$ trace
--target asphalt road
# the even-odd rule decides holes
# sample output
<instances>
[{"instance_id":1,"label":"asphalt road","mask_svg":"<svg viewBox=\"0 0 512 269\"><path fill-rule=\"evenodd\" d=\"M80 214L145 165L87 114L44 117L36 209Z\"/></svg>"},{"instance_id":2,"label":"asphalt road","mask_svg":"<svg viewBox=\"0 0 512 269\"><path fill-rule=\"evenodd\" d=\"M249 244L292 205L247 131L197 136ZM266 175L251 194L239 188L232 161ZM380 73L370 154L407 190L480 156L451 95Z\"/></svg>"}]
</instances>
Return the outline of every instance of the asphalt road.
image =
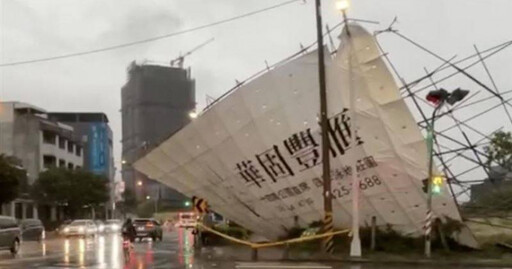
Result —
<instances>
[{"instance_id":1,"label":"asphalt road","mask_svg":"<svg viewBox=\"0 0 512 269\"><path fill-rule=\"evenodd\" d=\"M98 235L90 238L72 238L68 239L62 238L48 239L41 243L37 242L23 242L19 254L14 257L7 251L0 252L0 268L103 268L107 269L126 268L192 268L195 263L193 253L193 236L190 231L178 230L173 232L165 233L163 242L154 242L147 240L134 243L134 250L129 261L124 261L121 236L117 234Z\"/></svg>"},{"instance_id":2,"label":"asphalt road","mask_svg":"<svg viewBox=\"0 0 512 269\"><path fill-rule=\"evenodd\" d=\"M362 265L339 264L303 263L256 262L214 261L207 258L199 259L194 257L193 236L189 231L181 229L166 233L162 242L153 242L149 240L134 243L134 250L129 261L124 261L121 239L120 235L114 234L100 235L86 239L78 238L67 239L63 238L49 239L41 243L37 242L23 242L20 253L14 257L7 251L0 252L0 268L11 269L39 268L43 269L66 268L101 268L105 269L132 268L136 269L155 268L183 268L214 269L225 268L248 269L287 269L291 268L304 269L336 269L340 268L347 269L389 269L393 268L402 269L440 269L440 267L400 266L385 266L376 264L372 265L368 264Z\"/></svg>"}]
</instances>

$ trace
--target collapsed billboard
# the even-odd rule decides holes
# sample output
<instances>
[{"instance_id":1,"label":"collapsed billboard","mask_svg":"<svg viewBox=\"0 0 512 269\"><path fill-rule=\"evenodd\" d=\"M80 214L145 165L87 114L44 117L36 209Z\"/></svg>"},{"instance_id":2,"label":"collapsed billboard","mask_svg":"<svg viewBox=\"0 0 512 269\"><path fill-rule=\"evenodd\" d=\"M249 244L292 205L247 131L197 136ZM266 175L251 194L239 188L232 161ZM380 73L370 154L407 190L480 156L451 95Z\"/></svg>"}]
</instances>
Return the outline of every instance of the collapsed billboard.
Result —
<instances>
[{"instance_id":1,"label":"collapsed billboard","mask_svg":"<svg viewBox=\"0 0 512 269\"><path fill-rule=\"evenodd\" d=\"M319 120L319 102L317 52L313 51L282 63L255 79L241 86L204 112L195 120L134 163L137 170L191 197L196 196L206 199L213 210L249 229L270 238L277 238L297 224L303 226L323 218L321 139ZM350 36L342 33L340 46L335 57L326 59L328 109L334 225L339 228L351 227L352 162L360 180L360 223L367 226L374 215L379 225L389 225L405 234L418 235L422 234L426 210L426 195L422 189L422 180L427 178L427 151L426 144L381 55L373 36L356 24L350 24ZM441 194L433 198L433 214L460 220L459 212L448 190L444 189ZM350 91L356 92L354 111L350 111Z\"/></svg>"}]
</instances>

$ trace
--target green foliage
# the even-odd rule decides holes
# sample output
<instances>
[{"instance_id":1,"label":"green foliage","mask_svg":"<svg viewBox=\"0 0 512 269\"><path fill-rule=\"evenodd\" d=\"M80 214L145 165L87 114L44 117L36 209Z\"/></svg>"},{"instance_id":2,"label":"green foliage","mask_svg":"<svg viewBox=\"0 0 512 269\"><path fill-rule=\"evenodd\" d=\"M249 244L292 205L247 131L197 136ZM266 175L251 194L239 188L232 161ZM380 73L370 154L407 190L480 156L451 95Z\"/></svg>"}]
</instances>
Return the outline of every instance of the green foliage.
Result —
<instances>
[{"instance_id":1,"label":"green foliage","mask_svg":"<svg viewBox=\"0 0 512 269\"><path fill-rule=\"evenodd\" d=\"M38 180L33 184L31 194L36 201L41 204L59 204L66 205L66 211L70 217L75 217L80 215L86 207L95 207L107 201L109 197L108 179L103 176L97 175L81 169L77 170L72 170L60 168L53 168L40 173Z\"/></svg>"},{"instance_id":2,"label":"green foliage","mask_svg":"<svg viewBox=\"0 0 512 269\"><path fill-rule=\"evenodd\" d=\"M289 228L287 235L283 238L280 239L284 240L296 238L299 238L305 230L306 229L298 227L294 227L290 229Z\"/></svg>"},{"instance_id":3,"label":"green foliage","mask_svg":"<svg viewBox=\"0 0 512 269\"><path fill-rule=\"evenodd\" d=\"M24 190L27 185L27 179L26 170L22 169L20 161L13 157L8 157L2 154L0 156L0 204L7 203L13 200L18 196L20 192Z\"/></svg>"},{"instance_id":4,"label":"green foliage","mask_svg":"<svg viewBox=\"0 0 512 269\"><path fill-rule=\"evenodd\" d=\"M506 214L512 210L512 185L508 184L501 184L499 187L489 188L488 192L482 195L477 196L474 200L465 204L464 207L464 212L471 214L499 214L500 212Z\"/></svg>"},{"instance_id":5,"label":"green foliage","mask_svg":"<svg viewBox=\"0 0 512 269\"><path fill-rule=\"evenodd\" d=\"M512 158L512 133L500 131L495 133L491 139L489 146L484 148L488 155L487 164L489 166L494 163L508 170L510 170Z\"/></svg>"},{"instance_id":6,"label":"green foliage","mask_svg":"<svg viewBox=\"0 0 512 269\"><path fill-rule=\"evenodd\" d=\"M237 227L228 225L217 225L213 227L215 230L233 237L240 239L248 239L249 235L249 232L245 229L241 227Z\"/></svg>"}]
</instances>

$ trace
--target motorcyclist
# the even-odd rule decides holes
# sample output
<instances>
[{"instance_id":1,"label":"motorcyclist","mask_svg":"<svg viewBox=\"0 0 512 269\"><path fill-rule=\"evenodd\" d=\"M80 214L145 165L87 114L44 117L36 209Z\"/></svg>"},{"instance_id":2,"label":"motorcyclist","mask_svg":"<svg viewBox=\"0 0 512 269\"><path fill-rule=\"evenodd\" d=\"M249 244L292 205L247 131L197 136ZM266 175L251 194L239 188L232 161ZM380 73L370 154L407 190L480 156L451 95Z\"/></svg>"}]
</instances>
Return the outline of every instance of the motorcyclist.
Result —
<instances>
[{"instance_id":1,"label":"motorcyclist","mask_svg":"<svg viewBox=\"0 0 512 269\"><path fill-rule=\"evenodd\" d=\"M136 231L132 221L131 218L128 218L124 223L122 227L122 236L125 238L127 238L131 241L129 242L134 242L136 235Z\"/></svg>"}]
</instances>

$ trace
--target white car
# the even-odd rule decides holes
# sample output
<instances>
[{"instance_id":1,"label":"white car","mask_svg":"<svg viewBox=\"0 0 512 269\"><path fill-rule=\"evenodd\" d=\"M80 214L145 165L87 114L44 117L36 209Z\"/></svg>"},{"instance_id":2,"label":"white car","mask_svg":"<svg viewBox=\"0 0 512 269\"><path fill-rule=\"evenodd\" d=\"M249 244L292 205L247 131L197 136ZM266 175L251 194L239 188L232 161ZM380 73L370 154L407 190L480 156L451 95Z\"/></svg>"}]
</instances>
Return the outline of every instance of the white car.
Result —
<instances>
[{"instance_id":1,"label":"white car","mask_svg":"<svg viewBox=\"0 0 512 269\"><path fill-rule=\"evenodd\" d=\"M95 220L94 222L97 228L97 232L100 233L106 232L105 231L106 226L104 222L100 220Z\"/></svg>"},{"instance_id":2,"label":"white car","mask_svg":"<svg viewBox=\"0 0 512 269\"><path fill-rule=\"evenodd\" d=\"M82 220L75 220L68 225L62 230L62 234L65 236L87 236L94 235L96 234L98 229L96 225L92 220L84 219Z\"/></svg>"},{"instance_id":3,"label":"white car","mask_svg":"<svg viewBox=\"0 0 512 269\"><path fill-rule=\"evenodd\" d=\"M122 221L117 219L110 219L105 222L105 232L109 232L116 233L120 231L121 231L122 223Z\"/></svg>"}]
</instances>

